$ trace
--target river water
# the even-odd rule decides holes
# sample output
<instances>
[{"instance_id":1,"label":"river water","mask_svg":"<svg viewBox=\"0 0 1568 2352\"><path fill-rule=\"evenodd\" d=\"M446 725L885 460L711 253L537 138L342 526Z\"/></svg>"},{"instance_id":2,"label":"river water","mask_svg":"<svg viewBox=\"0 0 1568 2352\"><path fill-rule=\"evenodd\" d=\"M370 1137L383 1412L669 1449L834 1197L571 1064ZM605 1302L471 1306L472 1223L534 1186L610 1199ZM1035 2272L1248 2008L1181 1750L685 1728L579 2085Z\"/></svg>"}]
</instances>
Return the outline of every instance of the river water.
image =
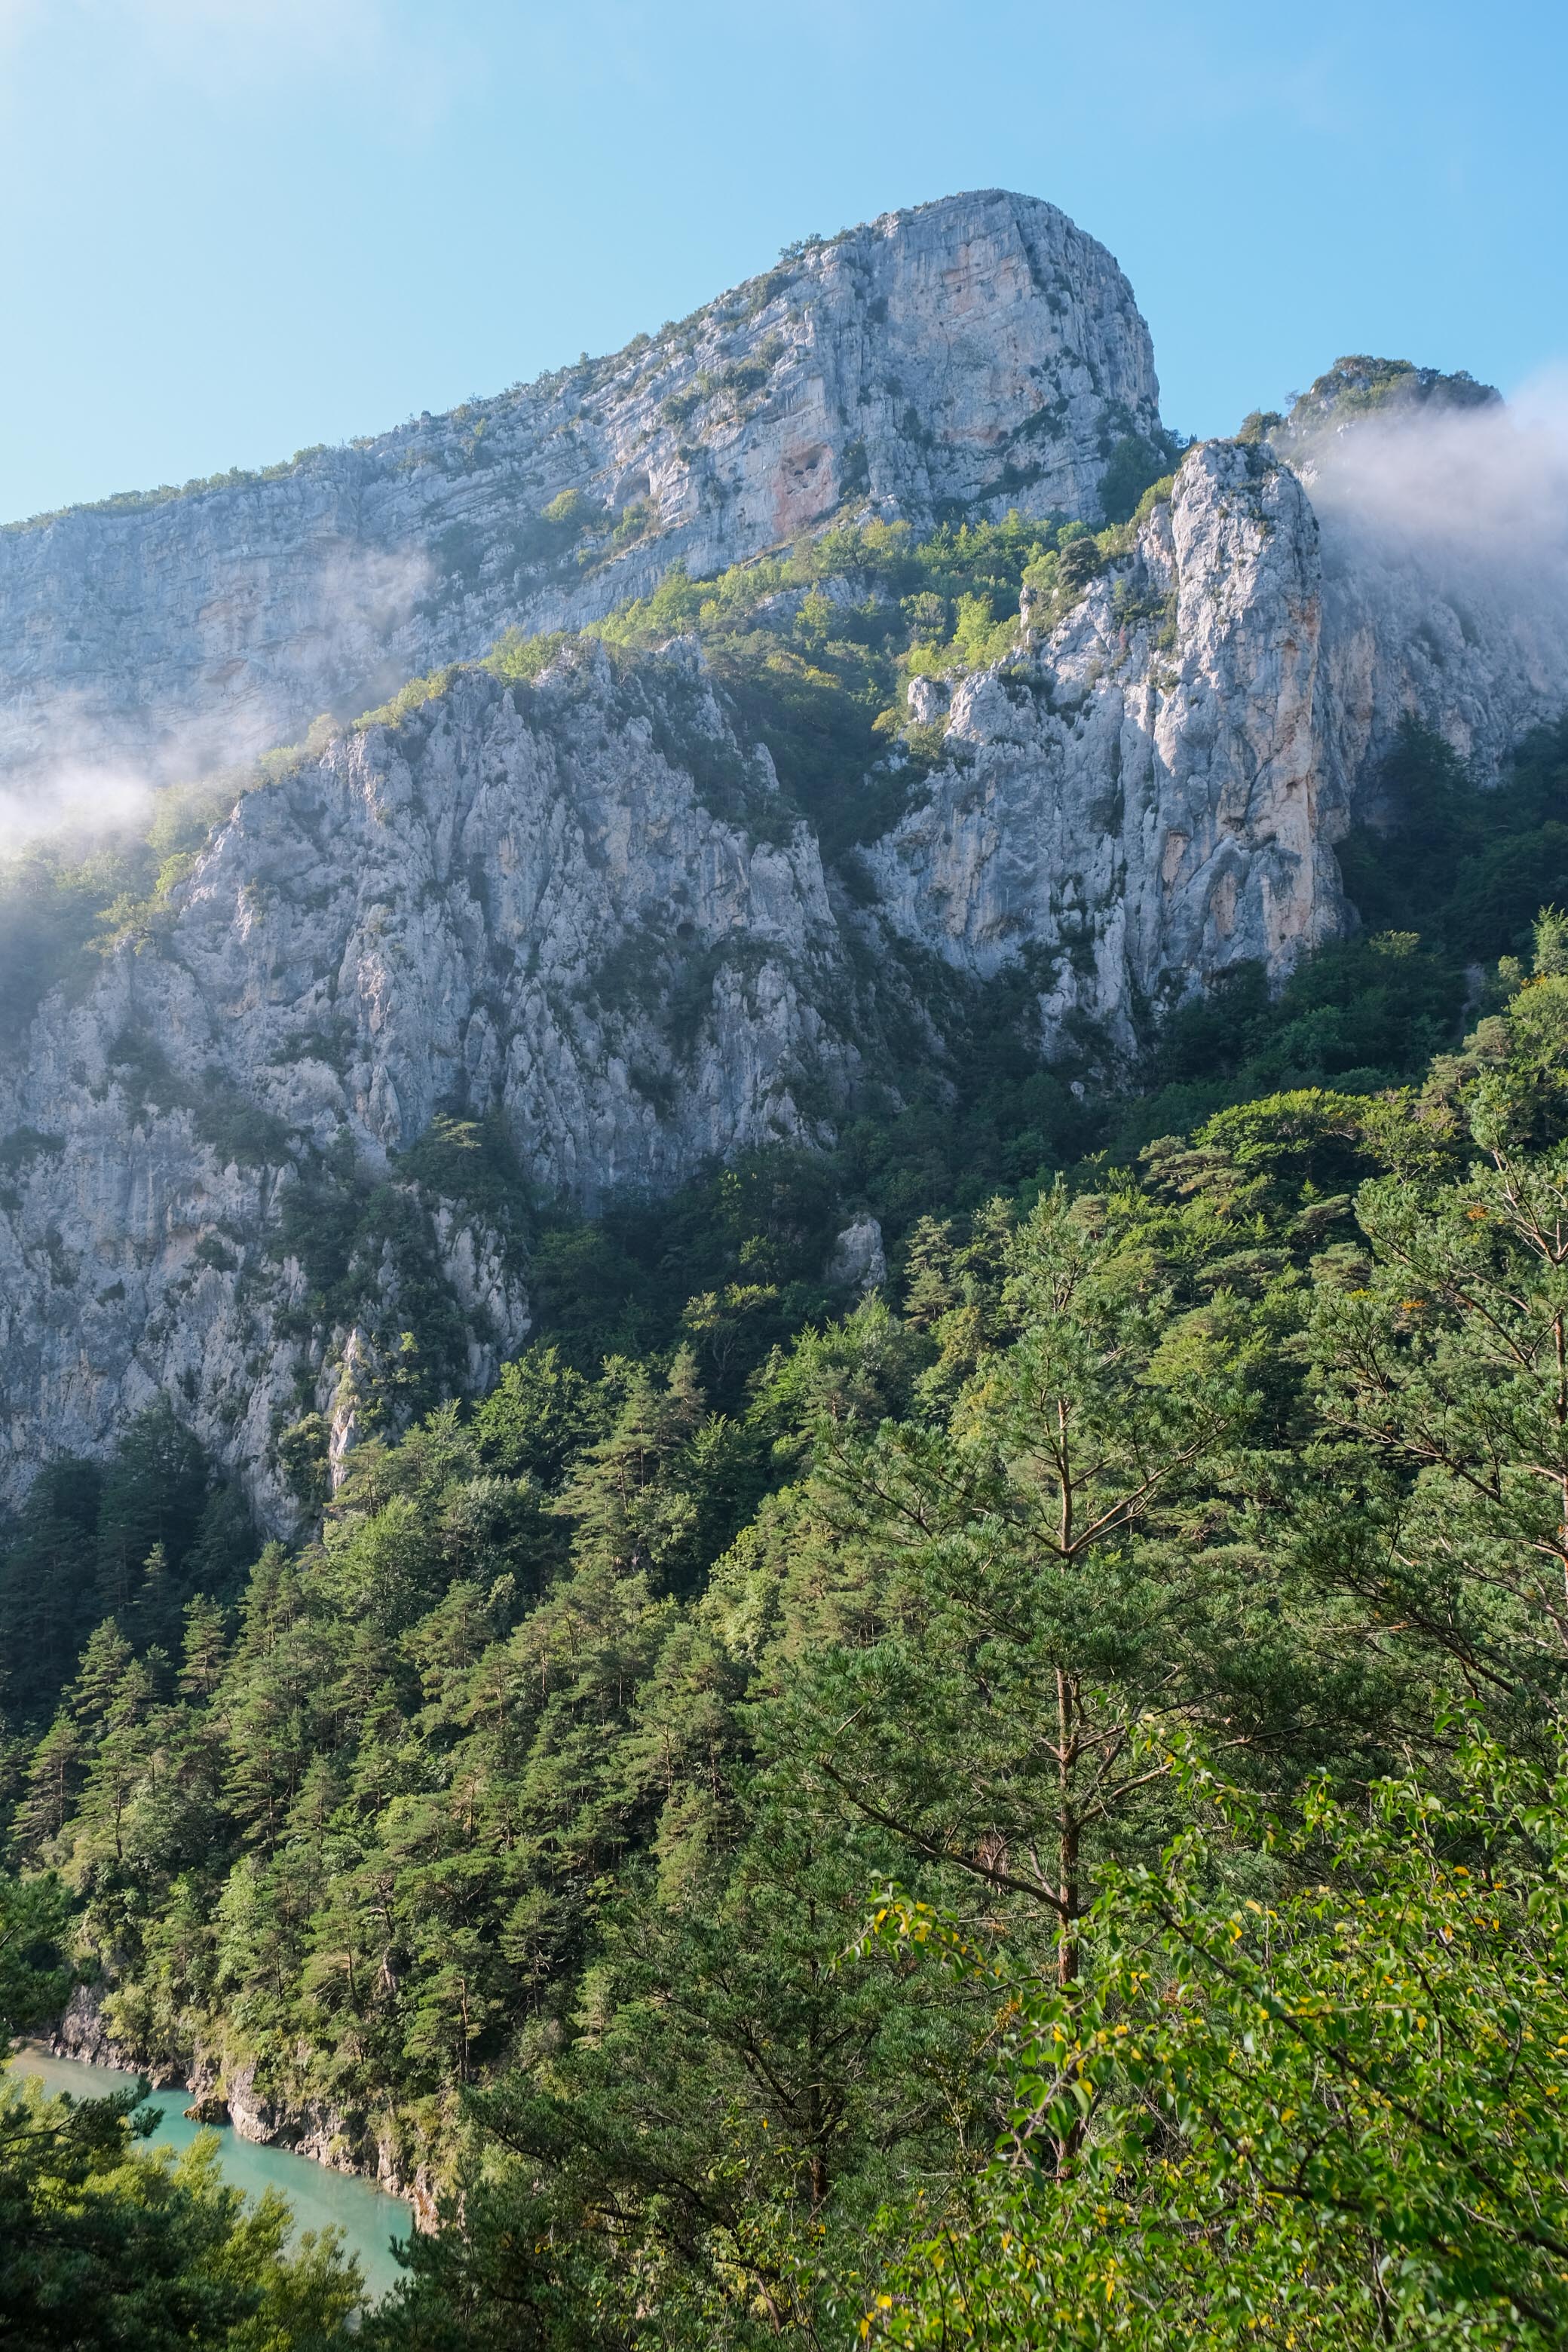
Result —
<instances>
[{"instance_id":1,"label":"river water","mask_svg":"<svg viewBox=\"0 0 1568 2352\"><path fill-rule=\"evenodd\" d=\"M226 2181L250 2196L276 2188L289 2200L298 2229L318 2231L332 2225L342 2231L349 2251L359 2257L371 2300L380 2299L403 2275L390 2242L407 2239L413 2228L408 2203L388 2195L363 2178L338 2172L298 2154L239 2138L230 2126L200 2126L183 2114L191 2094L177 2088L153 2091L147 2104L158 2112L160 2121L149 2145L181 2150L191 2145L202 2129L212 2130L218 2143L220 2168ZM40 2079L50 2093L69 2093L79 2098L100 2097L132 2085L137 2077L110 2067L57 2058L41 2045L23 2043L10 2061L14 2070Z\"/></svg>"}]
</instances>

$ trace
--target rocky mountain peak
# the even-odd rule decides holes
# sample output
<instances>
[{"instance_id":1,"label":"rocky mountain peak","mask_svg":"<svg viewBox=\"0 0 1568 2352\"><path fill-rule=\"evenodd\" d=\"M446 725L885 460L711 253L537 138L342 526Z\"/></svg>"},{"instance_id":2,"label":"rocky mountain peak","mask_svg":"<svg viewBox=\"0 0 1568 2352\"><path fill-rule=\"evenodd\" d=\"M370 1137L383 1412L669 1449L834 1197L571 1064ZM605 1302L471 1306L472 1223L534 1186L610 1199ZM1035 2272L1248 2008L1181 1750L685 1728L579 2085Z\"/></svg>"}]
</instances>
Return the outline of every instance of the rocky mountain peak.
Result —
<instances>
[{"instance_id":1,"label":"rocky mountain peak","mask_svg":"<svg viewBox=\"0 0 1568 2352\"><path fill-rule=\"evenodd\" d=\"M1108 252L1051 205L999 190L949 197L786 252L773 268L618 352L343 447L302 453L286 465L77 508L0 532L0 768L42 775L60 759L139 762L163 775L244 758L298 733L321 709L351 718L413 672L482 653L502 627L574 627L650 587L676 561L706 574L818 527L836 513L924 521L954 510L1102 519L1104 485L1129 504L1164 449L1150 336L1127 281Z\"/></svg>"},{"instance_id":2,"label":"rocky mountain peak","mask_svg":"<svg viewBox=\"0 0 1568 2352\"><path fill-rule=\"evenodd\" d=\"M1488 772L1563 695L1568 625L1553 607L1521 625L1517 571L1432 551L1407 520L1435 505L1426 474L1389 470L1382 419L1438 417L1449 440L1488 426L1496 396L1469 379L1372 359L1342 359L1285 421L1180 451L1162 430L1149 335L1112 257L1048 204L987 190L789 247L774 268L612 357L264 473L110 502L0 532L0 732L15 791L47 793L61 764L172 780L103 888L62 849L0 877L0 1505L57 1449L91 1456L161 1398L277 1528L299 1525L365 1433L490 1380L532 1327L528 1197L598 1212L617 1191L656 1197L748 1150L831 1149L851 1122L953 1089L975 1028L999 1024L1058 1091L1118 1084L1174 1008L1231 974L1272 985L1352 923L1334 852L1408 718ZM850 1224L837 1280L874 1279L872 1234Z\"/></svg>"}]
</instances>

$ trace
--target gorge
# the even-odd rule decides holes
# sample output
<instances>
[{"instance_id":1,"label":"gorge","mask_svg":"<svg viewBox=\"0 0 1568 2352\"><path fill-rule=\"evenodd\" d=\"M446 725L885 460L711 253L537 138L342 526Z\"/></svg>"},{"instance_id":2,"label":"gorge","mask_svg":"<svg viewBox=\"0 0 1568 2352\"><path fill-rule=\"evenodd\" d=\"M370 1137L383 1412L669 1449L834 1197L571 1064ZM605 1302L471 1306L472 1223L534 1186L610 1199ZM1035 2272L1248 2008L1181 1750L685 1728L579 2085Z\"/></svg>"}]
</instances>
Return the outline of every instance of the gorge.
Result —
<instances>
[{"instance_id":1,"label":"gorge","mask_svg":"<svg viewBox=\"0 0 1568 2352\"><path fill-rule=\"evenodd\" d=\"M1149 333L1116 262L1049 204L983 190L786 248L775 268L619 352L337 449L5 526L0 558L0 2031L38 2037L0 2095L0 2332L22 2311L38 2346L219 2343L231 2352L760 2352L778 2345L1424 2345L1534 2352L1565 2335L1563 1495L1568 1492L1568 473L1554 442L1470 376L1354 353L1231 436L1187 443L1163 422ZM131 2107L45 2103L137 2067L191 2104L178 2167L137 2152ZM313 2169L372 2272L237 2193ZM394 2284L386 2199L419 2225Z\"/></svg>"},{"instance_id":2,"label":"gorge","mask_svg":"<svg viewBox=\"0 0 1568 2352\"><path fill-rule=\"evenodd\" d=\"M345 1171L384 1179L440 1116L496 1120L532 1186L582 1202L681 1182L714 1158L765 1143L826 1144L875 1077L899 1094L890 1025L924 1029L918 1056L940 1070L946 1046L931 971L979 990L1028 961L1042 1058L1087 1040L1097 1083L1113 1083L1166 1010L1244 963L1280 979L1305 951L1354 926L1333 855L1403 721L1414 719L1486 772L1554 703L1563 614L1548 599L1527 632L1496 583L1376 530L1334 488L1335 438L1489 404L1467 379L1328 380L1288 426L1181 453L1160 422L1149 334L1111 258L1047 204L990 193L945 200L806 248L674 329L497 400L247 478L110 501L0 533L0 732L12 804L36 818L130 775L176 845L61 975L19 1011L0 1055L0 1302L5 1492L16 1501L47 1452L98 1453L151 1401L165 1396L272 1525L299 1523L278 1442L314 1415L335 1465L378 1379L411 1248L465 1330L441 1377L473 1393L529 1330L527 1271L502 1233L431 1187L402 1182L407 1232L362 1252L363 1313L323 1323L283 1234L290 1190ZM902 657L826 782L792 768L767 702L711 671L698 615L617 646L613 615L657 587L723 569L757 642L799 656L803 593ZM984 647L949 636L962 597L911 623L898 544L1038 517L1020 605L982 592ZM816 587L766 589L779 542L816 549ZM355 712L429 663L437 671L367 720ZM484 663L502 630L536 651Z\"/></svg>"}]
</instances>

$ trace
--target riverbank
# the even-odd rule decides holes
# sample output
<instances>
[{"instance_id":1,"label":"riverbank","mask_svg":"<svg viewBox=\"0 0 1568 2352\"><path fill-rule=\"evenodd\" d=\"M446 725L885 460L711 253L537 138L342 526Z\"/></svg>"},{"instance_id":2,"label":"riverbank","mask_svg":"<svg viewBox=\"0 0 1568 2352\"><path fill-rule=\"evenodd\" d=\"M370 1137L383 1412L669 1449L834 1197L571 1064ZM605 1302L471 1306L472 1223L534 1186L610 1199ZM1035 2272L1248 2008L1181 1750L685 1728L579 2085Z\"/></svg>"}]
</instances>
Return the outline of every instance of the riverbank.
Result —
<instances>
[{"instance_id":1,"label":"riverbank","mask_svg":"<svg viewBox=\"0 0 1568 2352\"><path fill-rule=\"evenodd\" d=\"M195 2121L184 2113L191 2094L184 2084L156 2087L147 2103L159 2116L151 2145L182 2151L205 2129L214 2133L223 2178L250 2197L274 2188L289 2200L299 2231L336 2228L361 2263L371 2300L380 2300L404 2275L392 2246L409 2238L416 2225L411 2202L392 2195L360 2174L331 2168L300 2151L243 2136L229 2124ZM101 2097L133 2085L138 2076L115 2066L60 2056L40 2042L24 2042L16 2049L9 2063L13 2071L39 2079L52 2094L68 2093L79 2099Z\"/></svg>"},{"instance_id":2,"label":"riverbank","mask_svg":"<svg viewBox=\"0 0 1568 2352\"><path fill-rule=\"evenodd\" d=\"M185 2053L183 2064L153 2055L115 2037L102 2006L103 1985L79 1984L47 2041L56 2059L146 2076L156 2088L174 2088L184 2094L184 2105L200 2122L232 2128L242 2141L279 2148L342 2175L365 2181L394 2200L410 2207L416 2229L435 2227L437 2189L431 2170L382 2119L331 2110L314 2102L292 2102L257 2082L255 2066L220 2051Z\"/></svg>"}]
</instances>

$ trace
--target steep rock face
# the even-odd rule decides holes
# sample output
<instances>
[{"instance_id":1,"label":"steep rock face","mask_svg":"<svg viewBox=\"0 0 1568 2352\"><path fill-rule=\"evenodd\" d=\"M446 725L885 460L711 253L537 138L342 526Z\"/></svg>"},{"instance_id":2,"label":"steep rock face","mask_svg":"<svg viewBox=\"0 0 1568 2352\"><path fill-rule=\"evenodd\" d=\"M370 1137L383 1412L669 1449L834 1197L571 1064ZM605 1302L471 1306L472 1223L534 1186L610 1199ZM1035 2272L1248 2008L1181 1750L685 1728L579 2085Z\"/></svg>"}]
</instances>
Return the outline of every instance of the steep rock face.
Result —
<instances>
[{"instance_id":1,"label":"steep rock face","mask_svg":"<svg viewBox=\"0 0 1568 2352\"><path fill-rule=\"evenodd\" d=\"M895 214L816 247L616 357L234 484L66 514L0 533L0 762L24 773L72 756L182 772L250 756L328 708L351 716L412 673L481 652L508 622L533 630L579 624L648 586L678 558L703 574L797 534L843 504L924 520L944 504L1098 518L1106 456L1123 435L1159 436L1158 396L1149 338L1127 282L1108 253L1047 203L986 191Z\"/></svg>"},{"instance_id":2,"label":"steep rock face","mask_svg":"<svg viewBox=\"0 0 1568 2352\"><path fill-rule=\"evenodd\" d=\"M395 732L374 727L244 799L142 942L119 949L86 991L57 990L0 1079L0 1130L10 1145L0 1203L0 1396L12 1493L52 1450L94 1452L154 1396L167 1395L218 1459L245 1468L265 1515L286 1525L299 1507L277 1448L280 1430L321 1422L334 1464L383 1403L412 1288L441 1296L465 1338L436 1370L440 1387L483 1387L529 1328L517 1253L474 1212L395 1166L445 1100L501 1115L528 1171L589 1202L615 1182L669 1185L706 1159L754 1142L814 1134L791 1089L803 1069L847 1084L856 1057L840 1031L847 986L815 840L779 811L771 762L742 751L694 659L681 648L622 677L590 646L529 689L468 675ZM295 1255L289 1207L318 1171L386 1181L325 1271ZM727 820L704 804L697 775L752 810L752 823Z\"/></svg>"},{"instance_id":3,"label":"steep rock face","mask_svg":"<svg viewBox=\"0 0 1568 2352\"><path fill-rule=\"evenodd\" d=\"M952 695L946 763L922 802L867 857L889 922L962 968L986 978L1026 947L1050 959L1041 1005L1047 1043L1057 1042L1076 1013L1101 1024L1127 1045L1141 1008L1161 1008L1237 961L1260 960L1275 973L1342 924L1344 908L1330 843L1343 810L1321 799L1321 716L1317 695L1322 602L1316 522L1295 476L1258 450L1223 442L1194 449L1180 470L1170 507L1155 507L1131 562L1100 582L1021 671L964 677Z\"/></svg>"},{"instance_id":4,"label":"steep rock face","mask_svg":"<svg viewBox=\"0 0 1568 2352\"><path fill-rule=\"evenodd\" d=\"M1371 795L1366 807L1375 816L1377 773L1406 715L1445 739L1484 782L1496 777L1514 744L1531 726L1557 716L1568 697L1568 465L1559 436L1508 408L1496 390L1469 377L1362 355L1340 360L1270 432L1271 446L1305 484L1321 524L1323 562L1324 770L1337 792Z\"/></svg>"},{"instance_id":5,"label":"steep rock face","mask_svg":"<svg viewBox=\"0 0 1568 2352\"><path fill-rule=\"evenodd\" d=\"M416 1141L445 1100L504 1112L525 1165L542 1181L592 1201L616 1185L669 1185L706 1157L803 1127L788 1088L803 1048L818 1049L819 961L834 934L815 841L776 810L777 786L766 753L742 754L698 661L684 648L618 677L603 648L589 643L531 689L469 674L404 727L355 732L279 785L247 795L178 902L168 950L178 971L183 1041L321 1150L346 1129L358 1156L374 1163ZM759 839L705 806L693 775L712 764L712 782L746 800L777 838ZM690 1003L692 1058L661 1032L661 984Z\"/></svg>"},{"instance_id":6,"label":"steep rock face","mask_svg":"<svg viewBox=\"0 0 1568 2352\"><path fill-rule=\"evenodd\" d=\"M1556 718L1568 703L1568 585L1559 572L1471 554L1462 544L1444 546L1314 486L1312 495L1321 519L1324 576L1325 772L1345 795L1374 794L1377 772L1406 713L1447 741L1483 782L1495 780L1518 740L1531 727Z\"/></svg>"},{"instance_id":7,"label":"steep rock face","mask_svg":"<svg viewBox=\"0 0 1568 2352\"><path fill-rule=\"evenodd\" d=\"M1568 644L1561 598L1521 614L1516 574L1465 532L1433 535L1377 433L1328 420L1335 438L1194 447L1126 547L1025 613L1019 648L995 667L910 685L935 766L890 750L872 806L905 799L889 829L835 869L689 642L635 661L574 640L530 684L462 668L397 724L354 727L269 768L129 940L53 990L23 1037L0 1041L0 1500L16 1498L51 1452L102 1453L138 1410L164 1396L278 1528L297 1527L366 1433L446 1393L484 1386L531 1327L522 1237L443 1119L486 1120L533 1182L592 1206L618 1185L662 1189L748 1144L827 1142L868 1081L900 1083L889 1039L920 1028L939 1074L949 1047L920 977L933 957L976 991L1023 959L1037 996L1041 1049L1087 1038L1112 1063L1164 1008L1243 961L1276 975L1348 921L1331 848L1407 710L1485 765L1563 698ZM677 557L704 574L846 509L926 520L942 507L1094 515L1117 437L1159 436L1149 341L1115 264L1051 207L992 193L895 215L795 260L618 359L249 481L0 534L0 729L20 780L74 756L177 769L274 740L326 702L353 709L411 671L482 648L506 622L563 627L651 585ZM847 1286L877 1279L880 1237L851 1225L840 1257ZM879 584L835 578L830 595L854 604ZM798 589L756 616L787 628Z\"/></svg>"},{"instance_id":8,"label":"steep rock face","mask_svg":"<svg viewBox=\"0 0 1568 2352\"><path fill-rule=\"evenodd\" d=\"M467 671L396 727L367 726L247 794L132 943L47 1001L0 1076L0 1397L13 1495L51 1449L99 1452L135 1411L163 1393L280 1527L407 1389L402 1330L424 1318L426 1393L483 1386L528 1330L526 1269L515 1242L463 1188L461 1159L419 1156L442 1111L496 1120L531 1177L591 1204L615 1184L668 1188L710 1159L767 1140L826 1141L867 1074L898 1083L878 1040L894 997L908 1009L911 945L983 983L1022 952L1033 959L1044 1044L1086 1016L1127 1046L1143 1011L1250 957L1279 971L1342 916L1317 784L1317 530L1296 478L1260 452L1221 444L1194 451L1126 557L1012 662L956 681L942 760L889 835L859 851L860 888L834 888L813 832L784 804L766 751L748 746L691 644L630 663L589 639L567 647L532 686Z\"/></svg>"}]
</instances>

